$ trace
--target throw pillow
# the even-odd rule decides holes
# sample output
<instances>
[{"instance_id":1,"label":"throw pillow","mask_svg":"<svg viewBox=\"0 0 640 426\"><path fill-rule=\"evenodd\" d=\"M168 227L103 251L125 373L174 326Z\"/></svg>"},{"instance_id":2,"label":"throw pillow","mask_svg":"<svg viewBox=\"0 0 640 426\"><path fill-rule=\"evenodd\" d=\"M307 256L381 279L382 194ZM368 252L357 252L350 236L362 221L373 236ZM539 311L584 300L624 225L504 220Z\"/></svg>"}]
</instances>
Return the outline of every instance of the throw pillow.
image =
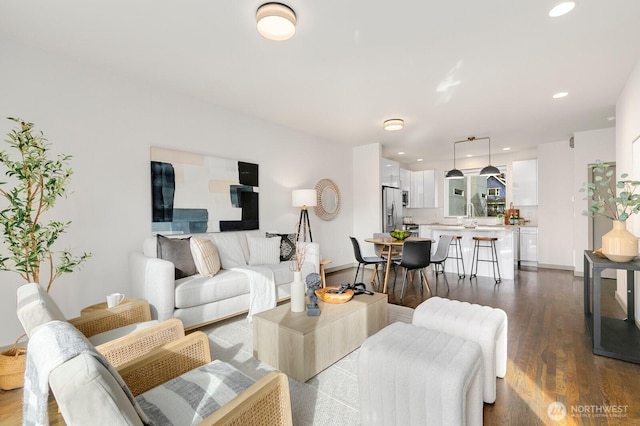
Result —
<instances>
[{"instance_id":1,"label":"throw pillow","mask_svg":"<svg viewBox=\"0 0 640 426\"><path fill-rule=\"evenodd\" d=\"M296 233L288 234L283 234L271 233L267 232L266 237L270 238L277 237L281 237L280 250L280 261L287 261L295 259L296 249Z\"/></svg>"},{"instance_id":2,"label":"throw pillow","mask_svg":"<svg viewBox=\"0 0 640 426\"><path fill-rule=\"evenodd\" d=\"M222 269L230 270L236 267L246 266L247 264L241 244L237 234L233 233L226 233L223 232L214 234L212 237L218 250Z\"/></svg>"},{"instance_id":3,"label":"throw pillow","mask_svg":"<svg viewBox=\"0 0 640 426\"><path fill-rule=\"evenodd\" d=\"M220 258L216 247L210 239L203 239L191 238L191 250L197 271L202 275L211 277L218 273L221 268Z\"/></svg>"},{"instance_id":4,"label":"throw pillow","mask_svg":"<svg viewBox=\"0 0 640 426\"><path fill-rule=\"evenodd\" d=\"M157 256L158 258L170 261L174 264L175 270L175 279L178 279L194 275L198 272L197 271L190 248L190 237L182 239L174 238L168 238L161 235L157 235Z\"/></svg>"},{"instance_id":5,"label":"throw pillow","mask_svg":"<svg viewBox=\"0 0 640 426\"><path fill-rule=\"evenodd\" d=\"M249 250L250 254L249 265L267 265L280 263L280 237L270 238L261 238L249 237L248 240Z\"/></svg>"}]
</instances>

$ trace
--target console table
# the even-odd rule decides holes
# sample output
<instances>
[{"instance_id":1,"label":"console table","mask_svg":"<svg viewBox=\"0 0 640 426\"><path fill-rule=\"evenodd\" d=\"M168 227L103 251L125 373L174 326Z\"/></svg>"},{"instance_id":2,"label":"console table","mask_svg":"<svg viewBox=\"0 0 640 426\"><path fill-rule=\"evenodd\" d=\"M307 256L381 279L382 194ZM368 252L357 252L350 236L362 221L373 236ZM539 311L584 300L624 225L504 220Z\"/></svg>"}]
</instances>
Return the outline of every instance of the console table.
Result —
<instances>
[{"instance_id":1,"label":"console table","mask_svg":"<svg viewBox=\"0 0 640 426\"><path fill-rule=\"evenodd\" d=\"M614 262L606 258L601 257L586 249L584 256L584 309L586 324L591 336L593 353L609 357L636 363L640 363L640 331L635 323L634 289L635 285L634 275L635 271L640 271L640 259L635 259L629 262ZM601 316L601 274L604 269L627 270L627 318L622 320ZM591 290L591 280L593 289Z\"/></svg>"}]
</instances>

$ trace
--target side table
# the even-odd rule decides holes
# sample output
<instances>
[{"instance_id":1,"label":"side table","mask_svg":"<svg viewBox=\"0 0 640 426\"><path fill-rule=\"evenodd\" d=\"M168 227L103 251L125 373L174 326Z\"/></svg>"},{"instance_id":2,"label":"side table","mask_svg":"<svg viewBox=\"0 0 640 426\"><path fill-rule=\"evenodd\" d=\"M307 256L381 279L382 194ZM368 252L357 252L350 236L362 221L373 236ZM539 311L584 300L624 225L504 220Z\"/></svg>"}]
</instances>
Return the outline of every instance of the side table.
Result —
<instances>
[{"instance_id":1,"label":"side table","mask_svg":"<svg viewBox=\"0 0 640 426\"><path fill-rule=\"evenodd\" d=\"M108 308L106 301L101 303L94 304L81 309L80 314L81 316L108 309L111 310L118 308L126 307L127 310L133 308L139 304L144 305L147 303L141 299L124 299L121 303L117 305L112 308Z\"/></svg>"},{"instance_id":2,"label":"side table","mask_svg":"<svg viewBox=\"0 0 640 426\"><path fill-rule=\"evenodd\" d=\"M640 259L635 259L629 262L614 262L606 258L601 257L586 249L584 253L584 311L587 328L591 336L593 353L630 362L640 363L640 331L635 323L635 300L634 295L635 287L634 272L640 270ZM601 272L606 269L627 270L627 318L622 320L601 316L601 294L602 290L601 279ZM593 291L591 291L591 280Z\"/></svg>"},{"instance_id":3,"label":"side table","mask_svg":"<svg viewBox=\"0 0 640 426\"><path fill-rule=\"evenodd\" d=\"M321 277L322 287L326 287L325 267L325 265L330 264L332 261L328 259L321 259L319 263L319 268Z\"/></svg>"}]
</instances>

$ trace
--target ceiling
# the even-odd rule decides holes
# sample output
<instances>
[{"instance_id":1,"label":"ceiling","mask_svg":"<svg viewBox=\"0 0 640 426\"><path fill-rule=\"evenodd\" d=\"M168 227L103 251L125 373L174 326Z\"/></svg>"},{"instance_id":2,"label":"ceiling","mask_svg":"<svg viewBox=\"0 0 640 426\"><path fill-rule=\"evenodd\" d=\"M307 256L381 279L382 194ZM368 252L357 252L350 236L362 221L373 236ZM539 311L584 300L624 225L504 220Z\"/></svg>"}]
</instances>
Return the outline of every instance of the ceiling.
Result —
<instances>
[{"instance_id":1,"label":"ceiling","mask_svg":"<svg viewBox=\"0 0 640 426\"><path fill-rule=\"evenodd\" d=\"M286 2L297 13L297 35L285 42L271 42L258 35L255 26L255 11L265 1L245 0L193 0L186 2L163 0L4 0L0 6L0 38L20 42L93 64L274 123L349 146L381 142L384 156L410 165L415 159L442 160L453 157L453 142L471 136L491 136L492 153L509 146L513 151L532 149L538 144L566 140L575 132L614 126L615 103L640 54L640 0L576 0L576 9L567 15L552 19L546 14L558 0L515 1L511 0L392 0L290 0ZM404 118L405 129L395 132L383 131L382 122L389 118ZM564 99L551 99L559 91L570 92Z\"/></svg>"}]
</instances>

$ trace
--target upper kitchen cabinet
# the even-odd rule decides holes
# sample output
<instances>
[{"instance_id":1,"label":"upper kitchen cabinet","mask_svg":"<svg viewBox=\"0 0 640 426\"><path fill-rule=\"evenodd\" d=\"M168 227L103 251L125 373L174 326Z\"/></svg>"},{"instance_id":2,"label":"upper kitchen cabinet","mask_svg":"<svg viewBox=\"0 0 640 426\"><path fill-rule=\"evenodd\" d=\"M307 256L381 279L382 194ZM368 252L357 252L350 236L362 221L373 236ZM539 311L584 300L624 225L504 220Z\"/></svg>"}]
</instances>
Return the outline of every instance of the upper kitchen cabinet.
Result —
<instances>
[{"instance_id":1,"label":"upper kitchen cabinet","mask_svg":"<svg viewBox=\"0 0 640 426\"><path fill-rule=\"evenodd\" d=\"M537 176L537 166L538 162L535 160L514 161L512 164L512 174L513 204L516 206L538 206L538 194L537 185L538 181Z\"/></svg>"},{"instance_id":2,"label":"upper kitchen cabinet","mask_svg":"<svg viewBox=\"0 0 640 426\"><path fill-rule=\"evenodd\" d=\"M437 174L436 170L425 170L423 171L415 171L411 172L411 186L409 194L409 207L414 208L432 208L437 207Z\"/></svg>"},{"instance_id":3,"label":"upper kitchen cabinet","mask_svg":"<svg viewBox=\"0 0 640 426\"><path fill-rule=\"evenodd\" d=\"M395 161L383 158L381 160L381 169L380 173L381 179L381 185L385 186L389 186L393 187L400 188L400 164Z\"/></svg>"},{"instance_id":4,"label":"upper kitchen cabinet","mask_svg":"<svg viewBox=\"0 0 640 426\"><path fill-rule=\"evenodd\" d=\"M405 169L400 168L400 182L401 183L400 188L404 191L405 191L409 192L411 188L411 171L406 169Z\"/></svg>"}]
</instances>

